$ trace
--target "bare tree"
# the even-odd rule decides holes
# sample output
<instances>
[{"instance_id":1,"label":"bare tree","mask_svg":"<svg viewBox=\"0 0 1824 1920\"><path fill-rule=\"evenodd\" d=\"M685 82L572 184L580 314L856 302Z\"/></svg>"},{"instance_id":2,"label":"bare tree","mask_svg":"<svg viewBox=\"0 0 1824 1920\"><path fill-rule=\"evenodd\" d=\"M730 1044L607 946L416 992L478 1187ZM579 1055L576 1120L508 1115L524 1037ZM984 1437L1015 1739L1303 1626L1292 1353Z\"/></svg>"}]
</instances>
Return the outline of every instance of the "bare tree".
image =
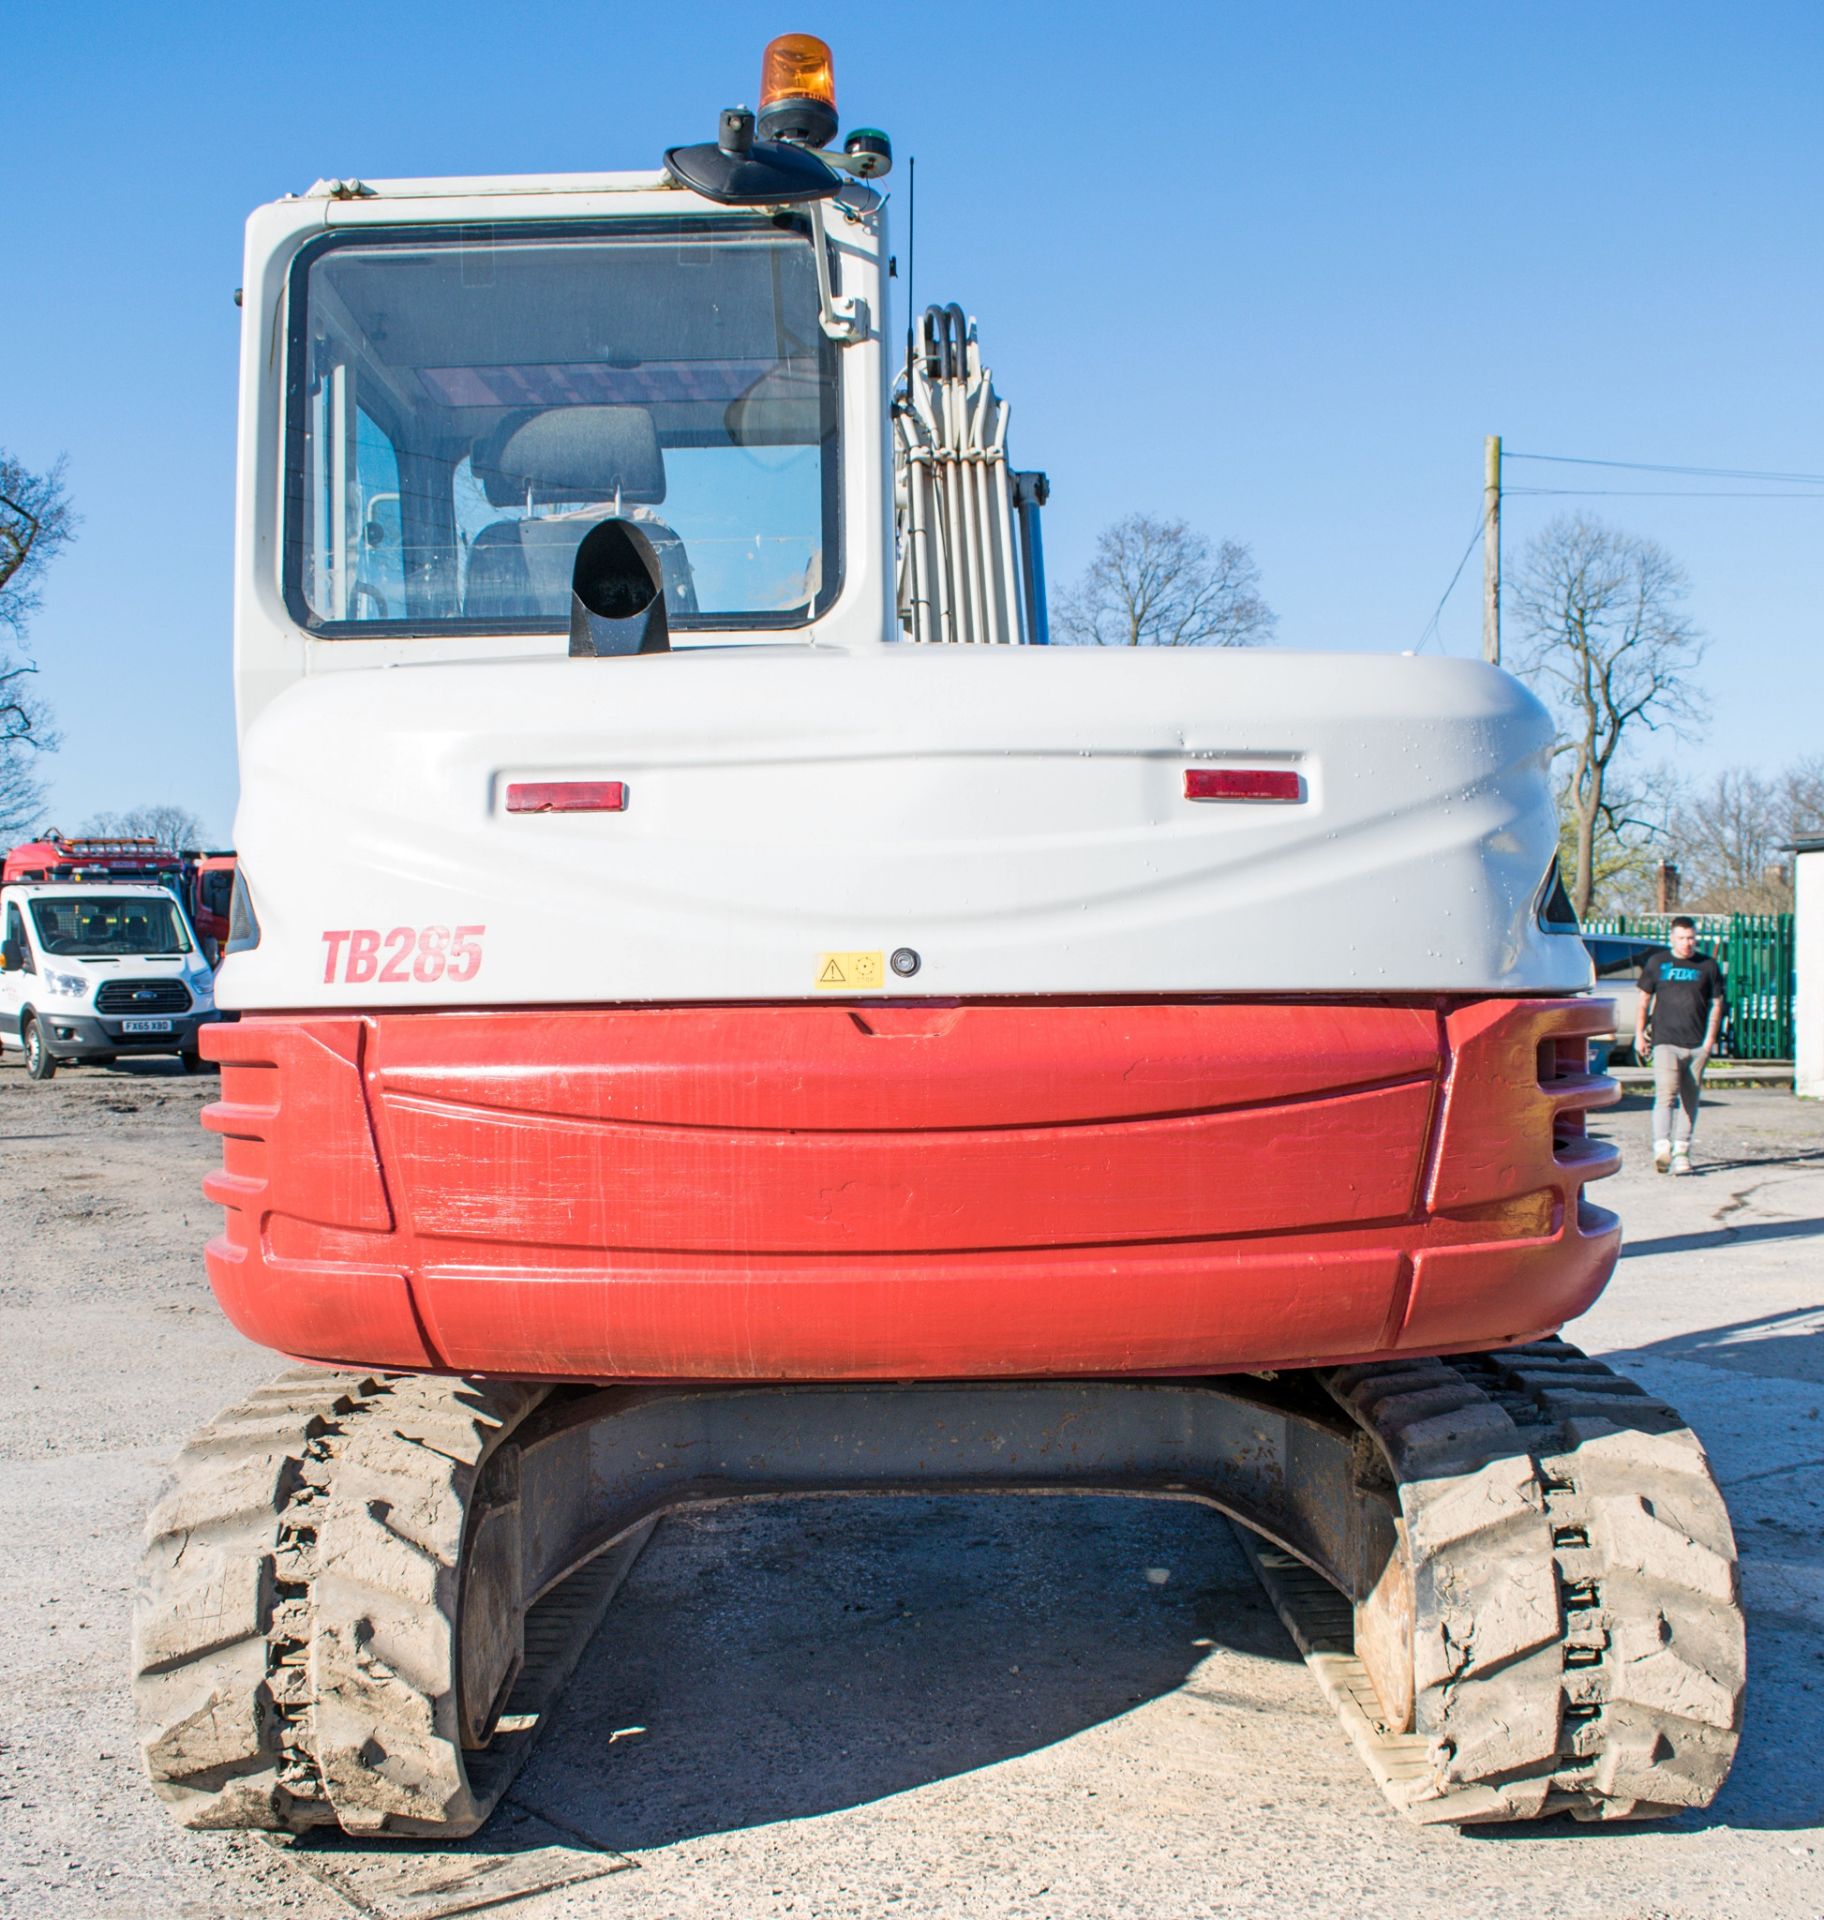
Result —
<instances>
[{"instance_id":1,"label":"bare tree","mask_svg":"<svg viewBox=\"0 0 1824 1920\"><path fill-rule=\"evenodd\" d=\"M86 834L115 837L154 839L162 847L174 850L199 850L207 845L206 831L199 817L185 808L169 803L140 806L117 812L105 812L92 815L82 830Z\"/></svg>"},{"instance_id":2,"label":"bare tree","mask_svg":"<svg viewBox=\"0 0 1824 1920\"><path fill-rule=\"evenodd\" d=\"M1135 513L1104 529L1085 577L1060 599L1052 614L1053 635L1063 644L1118 646L1244 646L1270 640L1278 619L1259 592L1260 573L1248 545L1226 540L1216 546L1183 523Z\"/></svg>"},{"instance_id":3,"label":"bare tree","mask_svg":"<svg viewBox=\"0 0 1824 1920\"><path fill-rule=\"evenodd\" d=\"M1793 762L1779 777L1780 804L1785 845L1797 839L1824 836L1824 755L1812 754Z\"/></svg>"},{"instance_id":4,"label":"bare tree","mask_svg":"<svg viewBox=\"0 0 1824 1920\"><path fill-rule=\"evenodd\" d=\"M36 474L0 448L0 632L22 638L29 618L40 604L42 574L49 561L73 534L75 519L65 494L62 463ZM9 837L28 829L42 805L43 789L38 774L38 757L59 745L46 704L32 690L35 663L0 647L0 836Z\"/></svg>"},{"instance_id":5,"label":"bare tree","mask_svg":"<svg viewBox=\"0 0 1824 1920\"><path fill-rule=\"evenodd\" d=\"M1651 911L1655 907L1657 866L1664 860L1675 858L1676 819L1688 796L1685 782L1669 768L1640 777L1631 771L1624 777L1611 767L1605 786L1604 804L1596 819L1590 855L1592 908L1602 911ZM1560 829L1559 863L1562 874L1574 875L1577 869L1579 817L1573 777L1568 770L1559 781L1557 794Z\"/></svg>"},{"instance_id":6,"label":"bare tree","mask_svg":"<svg viewBox=\"0 0 1824 1920\"><path fill-rule=\"evenodd\" d=\"M1706 640L1681 611L1689 586L1684 571L1659 544L1582 515L1556 518L1528 545L1511 600L1520 636L1513 664L1558 711L1565 730L1558 751L1570 762L1565 792L1573 845L1570 897L1580 917L1589 911L1596 882L1596 853L1602 834L1629 831L1616 782L1619 758L1642 731L1695 731L1702 710L1692 676L1703 655Z\"/></svg>"},{"instance_id":7,"label":"bare tree","mask_svg":"<svg viewBox=\"0 0 1824 1920\"><path fill-rule=\"evenodd\" d=\"M1813 755L1770 775L1745 766L1721 770L1702 788L1683 795L1670 820L1665 841L1668 856L1679 866L1684 904L1700 912L1778 912L1792 909L1792 881L1787 850L1794 840L1824 833L1824 756Z\"/></svg>"},{"instance_id":8,"label":"bare tree","mask_svg":"<svg viewBox=\"0 0 1824 1920\"><path fill-rule=\"evenodd\" d=\"M1700 911L1741 912L1782 910L1790 905L1790 888L1778 872L1777 851L1782 839L1777 781L1746 767L1722 769L1679 810L1674 826L1683 904Z\"/></svg>"},{"instance_id":9,"label":"bare tree","mask_svg":"<svg viewBox=\"0 0 1824 1920\"><path fill-rule=\"evenodd\" d=\"M43 804L43 787L38 775L38 757L60 744L46 705L30 688L35 666L0 652L0 845L31 828Z\"/></svg>"},{"instance_id":10,"label":"bare tree","mask_svg":"<svg viewBox=\"0 0 1824 1920\"><path fill-rule=\"evenodd\" d=\"M35 473L0 448L0 626L22 636L29 617L40 605L42 576L49 562L74 534L76 521L65 492L62 460L43 473Z\"/></svg>"}]
</instances>

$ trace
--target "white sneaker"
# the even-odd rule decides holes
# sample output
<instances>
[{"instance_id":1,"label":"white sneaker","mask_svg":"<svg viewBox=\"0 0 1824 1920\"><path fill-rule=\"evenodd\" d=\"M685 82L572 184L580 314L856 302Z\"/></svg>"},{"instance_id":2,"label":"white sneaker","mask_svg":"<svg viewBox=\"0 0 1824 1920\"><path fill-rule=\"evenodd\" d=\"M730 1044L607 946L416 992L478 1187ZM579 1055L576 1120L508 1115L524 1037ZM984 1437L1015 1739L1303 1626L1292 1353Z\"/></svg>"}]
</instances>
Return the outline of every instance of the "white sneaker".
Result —
<instances>
[{"instance_id":1,"label":"white sneaker","mask_svg":"<svg viewBox=\"0 0 1824 1920\"><path fill-rule=\"evenodd\" d=\"M1692 1171L1690 1160L1687 1152L1681 1150L1675 1152L1672 1157L1670 1169L1671 1173L1676 1176L1689 1175Z\"/></svg>"},{"instance_id":2,"label":"white sneaker","mask_svg":"<svg viewBox=\"0 0 1824 1920\"><path fill-rule=\"evenodd\" d=\"M1667 1172L1672 1156L1672 1149L1670 1141L1656 1141L1654 1147L1654 1163L1656 1171L1663 1174Z\"/></svg>"}]
</instances>

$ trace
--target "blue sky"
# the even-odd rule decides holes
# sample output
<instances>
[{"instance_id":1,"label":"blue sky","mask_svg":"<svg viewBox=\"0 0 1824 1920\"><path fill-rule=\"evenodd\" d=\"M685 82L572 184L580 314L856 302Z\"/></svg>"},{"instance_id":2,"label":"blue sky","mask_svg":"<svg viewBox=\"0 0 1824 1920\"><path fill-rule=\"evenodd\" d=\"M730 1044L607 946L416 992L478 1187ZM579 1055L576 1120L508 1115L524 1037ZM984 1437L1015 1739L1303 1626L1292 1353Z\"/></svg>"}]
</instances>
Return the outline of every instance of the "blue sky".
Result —
<instances>
[{"instance_id":1,"label":"blue sky","mask_svg":"<svg viewBox=\"0 0 1824 1920\"><path fill-rule=\"evenodd\" d=\"M1399 649L1416 645L1477 519L1484 433L1522 451L1778 471L1824 469L1824 139L1824 5L1214 5L625 8L594 4L109 4L11 10L1 41L11 173L0 257L0 443L33 465L67 454L82 534L53 571L32 640L67 741L53 765L52 818L172 799L229 833L235 786L229 658L234 386L241 223L250 207L320 177L648 167L665 145L709 135L718 106L754 96L760 47L774 31L808 29L833 40L844 123L886 126L902 162L919 157L918 297L962 300L1012 403L1015 458L1052 474L1047 553L1055 585L1081 570L1100 525L1140 508L1253 544L1285 646ZM1575 504L1663 541L1688 567L1705 629L1711 725L1691 764L1778 763L1824 744L1824 499L1513 498L1509 555L1557 509ZM1649 475L1515 464L1514 485L1691 486ZM1449 651L1478 648L1478 562L1472 559L1439 628Z\"/></svg>"}]
</instances>

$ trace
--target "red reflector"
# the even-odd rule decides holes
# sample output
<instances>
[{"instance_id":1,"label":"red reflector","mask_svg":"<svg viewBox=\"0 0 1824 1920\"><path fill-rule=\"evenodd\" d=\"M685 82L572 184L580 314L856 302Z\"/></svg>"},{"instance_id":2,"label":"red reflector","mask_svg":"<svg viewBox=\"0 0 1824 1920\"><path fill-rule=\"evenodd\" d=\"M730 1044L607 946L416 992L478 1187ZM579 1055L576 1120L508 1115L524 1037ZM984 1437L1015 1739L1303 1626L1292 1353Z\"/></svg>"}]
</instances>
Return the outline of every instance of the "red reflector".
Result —
<instances>
[{"instance_id":1,"label":"red reflector","mask_svg":"<svg viewBox=\"0 0 1824 1920\"><path fill-rule=\"evenodd\" d=\"M620 781L590 782L515 783L508 785L506 809L510 813L621 811L626 809L627 785Z\"/></svg>"},{"instance_id":2,"label":"red reflector","mask_svg":"<svg viewBox=\"0 0 1824 1920\"><path fill-rule=\"evenodd\" d=\"M1194 800L1220 799L1233 800L1295 801L1301 798L1301 777L1293 771L1192 768L1185 771L1185 797Z\"/></svg>"}]
</instances>

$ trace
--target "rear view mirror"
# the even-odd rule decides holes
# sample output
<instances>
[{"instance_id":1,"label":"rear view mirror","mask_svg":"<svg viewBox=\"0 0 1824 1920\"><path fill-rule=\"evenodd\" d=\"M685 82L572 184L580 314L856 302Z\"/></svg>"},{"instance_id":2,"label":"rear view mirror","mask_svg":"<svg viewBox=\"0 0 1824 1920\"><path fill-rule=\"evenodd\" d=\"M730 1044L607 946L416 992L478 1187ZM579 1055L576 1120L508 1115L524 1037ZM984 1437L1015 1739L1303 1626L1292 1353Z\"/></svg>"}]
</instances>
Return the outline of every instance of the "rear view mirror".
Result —
<instances>
[{"instance_id":1,"label":"rear view mirror","mask_svg":"<svg viewBox=\"0 0 1824 1920\"><path fill-rule=\"evenodd\" d=\"M0 964L7 970L22 970L25 965L25 957L22 942L16 938L8 938L0 946Z\"/></svg>"}]
</instances>

